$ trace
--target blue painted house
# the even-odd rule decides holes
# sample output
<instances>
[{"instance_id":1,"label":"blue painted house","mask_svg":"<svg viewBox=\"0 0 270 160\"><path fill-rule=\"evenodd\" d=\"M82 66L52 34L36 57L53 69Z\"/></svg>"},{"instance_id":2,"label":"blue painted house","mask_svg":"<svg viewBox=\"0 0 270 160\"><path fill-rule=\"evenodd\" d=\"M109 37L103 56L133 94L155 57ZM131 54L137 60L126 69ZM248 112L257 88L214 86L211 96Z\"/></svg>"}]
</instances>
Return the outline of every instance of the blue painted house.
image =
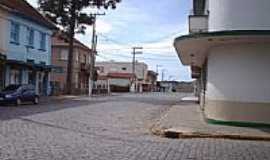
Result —
<instances>
[{"instance_id":1,"label":"blue painted house","mask_svg":"<svg viewBox=\"0 0 270 160\"><path fill-rule=\"evenodd\" d=\"M53 31L55 27L52 23L42 16L40 13L24 0L1 0L0 5L6 7L6 11L8 11L8 15L5 17L6 33L4 37L0 37L6 42L6 48L5 52L6 60L4 70L4 86L7 86L11 84L32 84L36 86L36 91L41 95L47 95L49 92L49 87L51 64L51 38Z\"/></svg>"}]
</instances>

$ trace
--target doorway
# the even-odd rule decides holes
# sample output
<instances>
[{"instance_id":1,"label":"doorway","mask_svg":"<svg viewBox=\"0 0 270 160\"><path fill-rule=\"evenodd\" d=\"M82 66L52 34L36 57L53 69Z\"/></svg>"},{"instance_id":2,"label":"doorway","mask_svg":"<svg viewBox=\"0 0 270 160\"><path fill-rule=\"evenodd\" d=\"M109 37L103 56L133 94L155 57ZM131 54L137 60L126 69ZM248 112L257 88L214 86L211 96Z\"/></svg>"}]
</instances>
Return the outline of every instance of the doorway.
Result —
<instances>
[{"instance_id":1,"label":"doorway","mask_svg":"<svg viewBox=\"0 0 270 160\"><path fill-rule=\"evenodd\" d=\"M4 87L4 78L5 80L4 75L4 66L0 64L0 92Z\"/></svg>"}]
</instances>

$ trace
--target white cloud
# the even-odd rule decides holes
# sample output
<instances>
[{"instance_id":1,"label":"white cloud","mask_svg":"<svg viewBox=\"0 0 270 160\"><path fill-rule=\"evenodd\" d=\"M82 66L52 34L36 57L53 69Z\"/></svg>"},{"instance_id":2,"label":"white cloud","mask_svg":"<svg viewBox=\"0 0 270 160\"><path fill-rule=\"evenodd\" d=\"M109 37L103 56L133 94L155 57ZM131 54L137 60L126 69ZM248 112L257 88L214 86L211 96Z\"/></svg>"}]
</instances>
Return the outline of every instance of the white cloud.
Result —
<instances>
[{"instance_id":1,"label":"white cloud","mask_svg":"<svg viewBox=\"0 0 270 160\"><path fill-rule=\"evenodd\" d=\"M182 25L165 21L164 23L160 21L159 16L148 10L142 10L128 1L122 1L116 10L106 11L106 16L97 17L97 33L105 37L99 36L98 50L100 56L96 58L99 61L107 61L112 59L118 61L131 61L131 47L138 45L144 47L143 51L144 55L138 55L138 59L148 63L150 69L155 70L155 67L158 63L168 70L167 77L171 76L175 76L177 80L190 80L190 68L182 66L173 46L174 38L188 33L188 28L187 23ZM85 35L76 35L77 40L78 39L91 48L92 31L92 27L88 25ZM37 0L27 0L32 6L37 7ZM87 10L89 14L94 9L88 8ZM143 41L149 39L152 41ZM160 12L166 12L161 10ZM101 13L104 11L98 11ZM178 29L178 32L174 32Z\"/></svg>"},{"instance_id":2,"label":"white cloud","mask_svg":"<svg viewBox=\"0 0 270 160\"><path fill-rule=\"evenodd\" d=\"M112 28L112 25L109 23L105 21L98 19L97 20L97 33L105 34L111 32Z\"/></svg>"},{"instance_id":3,"label":"white cloud","mask_svg":"<svg viewBox=\"0 0 270 160\"><path fill-rule=\"evenodd\" d=\"M27 2L31 4L33 7L37 7L38 5L38 0L27 0Z\"/></svg>"},{"instance_id":4,"label":"white cloud","mask_svg":"<svg viewBox=\"0 0 270 160\"><path fill-rule=\"evenodd\" d=\"M187 34L187 29L188 31L187 25L183 25L183 28L177 33L173 33L169 35L167 35L162 38L155 40L143 42L136 44L120 44L122 43L116 44L115 42L107 41L106 42L106 37L104 41L100 42L98 49L102 52L107 53L110 55L110 53L117 51L118 52L124 52L122 53L130 52L132 46L142 46L144 51L144 52L149 53L160 55L174 56L176 55L175 50L173 44L175 38L181 35L183 35Z\"/></svg>"}]
</instances>

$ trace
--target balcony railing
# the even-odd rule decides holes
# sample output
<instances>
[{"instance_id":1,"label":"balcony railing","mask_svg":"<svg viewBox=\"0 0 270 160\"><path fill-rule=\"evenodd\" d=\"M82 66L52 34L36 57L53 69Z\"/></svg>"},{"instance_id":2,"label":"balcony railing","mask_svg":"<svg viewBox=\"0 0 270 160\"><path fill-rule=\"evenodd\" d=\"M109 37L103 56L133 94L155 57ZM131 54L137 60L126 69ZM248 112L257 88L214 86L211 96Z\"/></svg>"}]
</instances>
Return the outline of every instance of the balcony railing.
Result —
<instances>
[{"instance_id":1,"label":"balcony railing","mask_svg":"<svg viewBox=\"0 0 270 160\"><path fill-rule=\"evenodd\" d=\"M194 33L198 33L207 32L208 30L208 15L190 15L189 18L189 31L191 34Z\"/></svg>"},{"instance_id":2,"label":"balcony railing","mask_svg":"<svg viewBox=\"0 0 270 160\"><path fill-rule=\"evenodd\" d=\"M90 72L90 64L83 63L82 62L80 66L81 70L81 71Z\"/></svg>"}]
</instances>

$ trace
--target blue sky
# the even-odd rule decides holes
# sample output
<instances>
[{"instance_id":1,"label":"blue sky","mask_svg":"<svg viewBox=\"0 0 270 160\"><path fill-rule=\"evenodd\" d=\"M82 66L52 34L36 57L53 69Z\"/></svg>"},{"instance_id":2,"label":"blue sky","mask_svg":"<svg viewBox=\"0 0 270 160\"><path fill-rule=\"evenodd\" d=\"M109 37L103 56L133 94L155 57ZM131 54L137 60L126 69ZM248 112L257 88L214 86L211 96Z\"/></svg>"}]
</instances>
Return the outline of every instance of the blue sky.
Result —
<instances>
[{"instance_id":1,"label":"blue sky","mask_svg":"<svg viewBox=\"0 0 270 160\"><path fill-rule=\"evenodd\" d=\"M187 81L191 80L189 67L186 67L182 65L173 47L173 40L178 36L188 33L187 17L191 7L191 1L189 0L122 0L117 9L106 11L106 16L99 17L97 23L97 28L99 37L98 50L99 54L97 58L98 61L106 61L110 60L121 61L131 61L131 46L144 46L143 55L138 55L137 61L148 63L150 69L156 71L156 64L163 66L159 70L165 69L165 80L180 80ZM88 27L86 35L77 35L76 37L87 45L91 45L91 27ZM37 0L28 0L32 5L37 6Z\"/></svg>"}]
</instances>

